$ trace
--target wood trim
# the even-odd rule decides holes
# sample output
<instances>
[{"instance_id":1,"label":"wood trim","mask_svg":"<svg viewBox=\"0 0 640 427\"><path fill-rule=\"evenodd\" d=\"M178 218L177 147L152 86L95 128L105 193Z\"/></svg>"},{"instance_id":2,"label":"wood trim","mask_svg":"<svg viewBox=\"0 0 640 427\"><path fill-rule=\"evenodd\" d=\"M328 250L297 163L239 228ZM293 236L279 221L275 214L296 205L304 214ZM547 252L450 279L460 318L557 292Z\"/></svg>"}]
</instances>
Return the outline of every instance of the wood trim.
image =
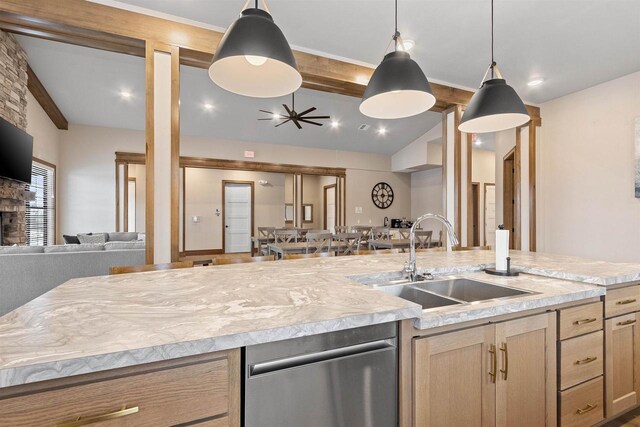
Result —
<instances>
[{"instance_id":1,"label":"wood trim","mask_svg":"<svg viewBox=\"0 0 640 427\"><path fill-rule=\"evenodd\" d=\"M203 68L209 67L215 49L224 33L200 27L82 0L58 0L54 2L43 0L4 0L0 5L0 27L13 32L95 48L141 56L147 56L142 41L162 43L179 47L181 64ZM362 97L366 85L356 82L361 78L370 78L375 69L305 52L293 51L298 67L303 79L303 87L321 91L357 97ZM444 111L452 105L467 105L474 92L431 82L434 95L438 101L431 111ZM527 109L536 125L541 126L540 107L526 105Z\"/></svg>"},{"instance_id":2,"label":"wood trim","mask_svg":"<svg viewBox=\"0 0 640 427\"><path fill-rule=\"evenodd\" d=\"M495 183L484 183L483 190L483 218L485 223L483 227L484 232L483 235L483 245L487 247L486 230L486 219L485 215L486 211L486 198L487 186L491 186L495 187Z\"/></svg>"},{"instance_id":3,"label":"wood trim","mask_svg":"<svg viewBox=\"0 0 640 427\"><path fill-rule=\"evenodd\" d=\"M55 164L42 160L34 156L32 160L52 169L53 169L54 181L54 199L53 220L54 234L53 239L54 245L58 243L57 228L57 211L58 207L57 205L58 195L57 168Z\"/></svg>"},{"instance_id":4,"label":"wood trim","mask_svg":"<svg viewBox=\"0 0 640 427\"><path fill-rule=\"evenodd\" d=\"M466 174L466 185L467 193L466 197L467 205L467 246L473 246L473 226L472 203L473 205L472 196L472 172L473 168L472 161L472 152L473 148L472 139L472 134L467 133L466 136L466 151L467 155L466 162L467 173Z\"/></svg>"},{"instance_id":5,"label":"wood trim","mask_svg":"<svg viewBox=\"0 0 640 427\"><path fill-rule=\"evenodd\" d=\"M346 175L346 168L332 168L316 166L308 166L262 162L233 160L205 158L197 157L186 157L182 156L180 159L180 167L204 168L230 170L236 170L266 172L292 174L321 175L337 176L341 177Z\"/></svg>"},{"instance_id":6,"label":"wood trim","mask_svg":"<svg viewBox=\"0 0 640 427\"><path fill-rule=\"evenodd\" d=\"M224 254L224 249L201 249L199 250L185 250L180 254L183 256L193 256L214 255L219 255Z\"/></svg>"},{"instance_id":7,"label":"wood trim","mask_svg":"<svg viewBox=\"0 0 640 427\"><path fill-rule=\"evenodd\" d=\"M145 213L145 258L146 264L154 264L154 211L155 207L154 188L154 115L154 58L155 48L153 43L146 43L145 49L146 75L146 109L145 132L145 164L146 168L145 181L146 190Z\"/></svg>"},{"instance_id":8,"label":"wood trim","mask_svg":"<svg viewBox=\"0 0 640 427\"><path fill-rule=\"evenodd\" d=\"M226 226L225 221L225 214L226 207L225 200L225 190L226 184L246 184L251 186L251 221L250 236L253 236L255 228L255 181L231 180L222 180L222 253L225 254L226 252L225 230ZM253 248L253 242L252 245Z\"/></svg>"},{"instance_id":9,"label":"wood trim","mask_svg":"<svg viewBox=\"0 0 640 427\"><path fill-rule=\"evenodd\" d=\"M119 207L120 209L120 202L119 173L119 168L120 164L117 160L115 163L115 187L116 213L115 217L116 221L115 227L115 231L118 232L120 231L120 222L119 218L120 212Z\"/></svg>"},{"instance_id":10,"label":"wood trim","mask_svg":"<svg viewBox=\"0 0 640 427\"><path fill-rule=\"evenodd\" d=\"M451 108L442 112L441 120L442 132L442 199L443 215L446 219L448 217L447 206L448 197L447 196L448 185L447 180L447 163L448 165L447 146L448 135L447 128L447 115L453 110Z\"/></svg>"},{"instance_id":11,"label":"wood trim","mask_svg":"<svg viewBox=\"0 0 640 427\"><path fill-rule=\"evenodd\" d=\"M171 172L171 232L170 230L171 261L176 263L179 259L179 250L180 214L179 207L180 187L179 183L180 175L180 107L180 76L179 49L174 46L170 46L171 62Z\"/></svg>"},{"instance_id":12,"label":"wood trim","mask_svg":"<svg viewBox=\"0 0 640 427\"><path fill-rule=\"evenodd\" d=\"M333 184L327 185L323 187L323 224L322 229L328 229L327 224L327 192L329 188L334 188L334 194L335 218L337 219L338 214L337 210L338 198L337 184Z\"/></svg>"},{"instance_id":13,"label":"wood trim","mask_svg":"<svg viewBox=\"0 0 640 427\"><path fill-rule=\"evenodd\" d=\"M298 204L298 201L295 205L295 209L299 214L298 208L299 204L301 207L304 203L304 175L300 175L300 199ZM302 214L296 215L295 215L297 219L296 222L295 226L298 227L303 228L303 220L304 214L302 211Z\"/></svg>"},{"instance_id":14,"label":"wood trim","mask_svg":"<svg viewBox=\"0 0 640 427\"><path fill-rule=\"evenodd\" d=\"M115 159L116 163L123 163L136 164L145 165L145 153L115 152Z\"/></svg>"},{"instance_id":15,"label":"wood trim","mask_svg":"<svg viewBox=\"0 0 640 427\"><path fill-rule=\"evenodd\" d=\"M128 189L129 173L129 169L128 164L124 163L124 175L123 182L124 180L123 191L123 202L124 206L123 211L123 231L128 233Z\"/></svg>"},{"instance_id":16,"label":"wood trim","mask_svg":"<svg viewBox=\"0 0 640 427\"><path fill-rule=\"evenodd\" d=\"M462 141L462 133L457 129L462 115L462 109L460 105L456 105L454 108L454 184L454 210L455 214L454 218L454 228L457 236L461 239L462 203L462 179L461 175L462 165L461 147Z\"/></svg>"},{"instance_id":17,"label":"wood trim","mask_svg":"<svg viewBox=\"0 0 640 427\"><path fill-rule=\"evenodd\" d=\"M33 70L28 63L27 65L27 85L28 89L57 128L61 130L68 130L68 122L59 108Z\"/></svg>"},{"instance_id":18,"label":"wood trim","mask_svg":"<svg viewBox=\"0 0 640 427\"><path fill-rule=\"evenodd\" d=\"M514 156L514 167L515 171L514 178L514 198L515 202L514 213L514 246L516 250L521 250L522 231L521 228L521 212L522 208L521 205L522 201L521 176L522 172L521 165L521 159L522 155L521 150L521 137L519 128L516 128L516 142Z\"/></svg>"},{"instance_id":19,"label":"wood trim","mask_svg":"<svg viewBox=\"0 0 640 427\"><path fill-rule=\"evenodd\" d=\"M536 126L532 121L529 124L529 250L533 252L537 250L537 181L536 160L536 151L537 147L536 142Z\"/></svg>"},{"instance_id":20,"label":"wood trim","mask_svg":"<svg viewBox=\"0 0 640 427\"><path fill-rule=\"evenodd\" d=\"M182 168L183 181L182 192L183 197L182 204L182 232L183 230L182 239L182 256L187 252L186 247L186 168Z\"/></svg>"}]
</instances>

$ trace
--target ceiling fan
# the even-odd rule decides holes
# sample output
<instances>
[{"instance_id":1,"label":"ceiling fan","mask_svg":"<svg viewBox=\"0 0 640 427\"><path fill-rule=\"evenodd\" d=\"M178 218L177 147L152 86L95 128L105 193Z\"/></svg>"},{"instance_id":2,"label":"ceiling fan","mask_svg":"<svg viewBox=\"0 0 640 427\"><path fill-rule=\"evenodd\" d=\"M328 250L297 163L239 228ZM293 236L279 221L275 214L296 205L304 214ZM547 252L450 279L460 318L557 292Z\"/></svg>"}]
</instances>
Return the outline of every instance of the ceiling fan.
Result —
<instances>
[{"instance_id":1,"label":"ceiling fan","mask_svg":"<svg viewBox=\"0 0 640 427\"><path fill-rule=\"evenodd\" d=\"M298 129L302 129L301 123L312 124L318 126L322 126L322 123L315 122L314 120L330 119L330 116L308 116L308 114L316 110L316 107L312 107L300 113L295 111L295 93L292 93L292 105L290 109L286 104L282 104L287 114L281 114L263 110L258 110L273 116L269 118L261 118L257 120L277 120L282 119L283 121L274 127L278 127L290 121L296 125Z\"/></svg>"}]
</instances>

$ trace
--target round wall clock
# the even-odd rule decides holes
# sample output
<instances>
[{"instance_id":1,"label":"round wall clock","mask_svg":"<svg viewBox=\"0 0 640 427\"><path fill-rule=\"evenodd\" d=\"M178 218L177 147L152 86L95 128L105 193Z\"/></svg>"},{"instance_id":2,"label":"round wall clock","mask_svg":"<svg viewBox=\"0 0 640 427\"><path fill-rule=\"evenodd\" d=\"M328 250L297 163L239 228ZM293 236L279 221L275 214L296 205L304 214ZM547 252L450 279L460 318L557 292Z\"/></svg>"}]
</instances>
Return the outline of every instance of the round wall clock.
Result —
<instances>
[{"instance_id":1,"label":"round wall clock","mask_svg":"<svg viewBox=\"0 0 640 427\"><path fill-rule=\"evenodd\" d=\"M384 182L380 182L375 185L372 190L371 196L373 202L375 206L381 209L385 209L391 206L393 202L394 198L394 194L393 190L390 185Z\"/></svg>"}]
</instances>

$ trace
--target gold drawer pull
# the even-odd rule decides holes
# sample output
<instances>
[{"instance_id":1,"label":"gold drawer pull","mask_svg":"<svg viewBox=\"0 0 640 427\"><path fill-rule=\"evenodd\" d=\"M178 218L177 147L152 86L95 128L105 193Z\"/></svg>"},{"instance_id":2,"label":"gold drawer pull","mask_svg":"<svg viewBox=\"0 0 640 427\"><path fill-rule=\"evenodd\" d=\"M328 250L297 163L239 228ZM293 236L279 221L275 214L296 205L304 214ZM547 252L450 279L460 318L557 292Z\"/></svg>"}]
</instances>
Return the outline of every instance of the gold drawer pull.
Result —
<instances>
[{"instance_id":1,"label":"gold drawer pull","mask_svg":"<svg viewBox=\"0 0 640 427\"><path fill-rule=\"evenodd\" d=\"M628 299L624 300L618 301L615 303L618 305L624 305L633 303L637 301L637 299Z\"/></svg>"},{"instance_id":2,"label":"gold drawer pull","mask_svg":"<svg viewBox=\"0 0 640 427\"><path fill-rule=\"evenodd\" d=\"M595 404L587 404L587 406L585 408L579 409L576 410L576 414L581 415L589 412L596 408L599 405Z\"/></svg>"},{"instance_id":3,"label":"gold drawer pull","mask_svg":"<svg viewBox=\"0 0 640 427\"><path fill-rule=\"evenodd\" d=\"M587 357L587 358L580 360L574 361L575 365L584 365L592 362L598 359L596 358L598 357Z\"/></svg>"},{"instance_id":4,"label":"gold drawer pull","mask_svg":"<svg viewBox=\"0 0 640 427\"><path fill-rule=\"evenodd\" d=\"M122 409L118 411L109 413L86 418L79 417L73 421L69 421L57 424L57 427L74 427L87 425L114 419L119 418L139 412L139 408L138 406L126 409L126 405L123 405Z\"/></svg>"},{"instance_id":5,"label":"gold drawer pull","mask_svg":"<svg viewBox=\"0 0 640 427\"><path fill-rule=\"evenodd\" d=\"M598 320L596 319L598 318L587 318L589 319L584 319L575 321L574 324L576 325L580 325L592 323Z\"/></svg>"},{"instance_id":6,"label":"gold drawer pull","mask_svg":"<svg viewBox=\"0 0 640 427\"><path fill-rule=\"evenodd\" d=\"M630 319L630 320L619 322L617 322L617 325L620 326L630 325L635 323L637 321L634 319Z\"/></svg>"},{"instance_id":7,"label":"gold drawer pull","mask_svg":"<svg viewBox=\"0 0 640 427\"><path fill-rule=\"evenodd\" d=\"M491 369L489 372L489 374L491 378L492 383L496 383L497 360L496 353L496 348L494 344L490 345L489 351L491 358Z\"/></svg>"}]
</instances>

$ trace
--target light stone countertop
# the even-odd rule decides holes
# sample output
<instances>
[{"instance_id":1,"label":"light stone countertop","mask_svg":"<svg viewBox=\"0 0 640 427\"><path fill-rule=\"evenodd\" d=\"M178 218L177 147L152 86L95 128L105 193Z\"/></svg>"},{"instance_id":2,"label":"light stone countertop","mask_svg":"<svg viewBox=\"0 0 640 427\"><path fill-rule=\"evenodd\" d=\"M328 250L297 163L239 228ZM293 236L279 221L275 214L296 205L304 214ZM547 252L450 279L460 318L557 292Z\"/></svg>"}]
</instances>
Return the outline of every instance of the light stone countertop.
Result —
<instances>
[{"instance_id":1,"label":"light stone countertop","mask_svg":"<svg viewBox=\"0 0 640 427\"><path fill-rule=\"evenodd\" d=\"M568 257L513 252L513 264L547 277L524 275L517 278L498 278L475 272L494 262L494 253L490 251L418 253L418 268L438 274L468 274L472 277L534 291L538 294L476 304L444 307L422 314L421 307L354 281L353 276L384 276L401 270L406 254L375 256L343 257L222 266L77 279L68 282L0 318L0 388L9 386L134 365L373 324L415 318L417 327L424 328L456 323L574 301L604 294L606 289L558 279L579 279L585 282L605 285L640 280L640 265L603 263Z\"/></svg>"}]
</instances>

